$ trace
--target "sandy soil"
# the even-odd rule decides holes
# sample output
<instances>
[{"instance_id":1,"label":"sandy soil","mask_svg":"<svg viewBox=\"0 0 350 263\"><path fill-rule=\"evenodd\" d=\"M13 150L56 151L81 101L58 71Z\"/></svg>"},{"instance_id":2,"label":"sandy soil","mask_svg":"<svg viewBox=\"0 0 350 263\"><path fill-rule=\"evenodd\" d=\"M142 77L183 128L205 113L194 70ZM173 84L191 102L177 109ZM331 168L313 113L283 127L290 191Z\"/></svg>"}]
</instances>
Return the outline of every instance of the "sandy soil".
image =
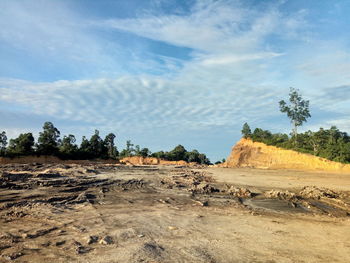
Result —
<instances>
[{"instance_id":1,"label":"sandy soil","mask_svg":"<svg viewBox=\"0 0 350 263\"><path fill-rule=\"evenodd\" d=\"M349 206L350 176L321 173L308 173L289 171L273 171L250 169L233 169L215 168L193 169L182 167L153 166L143 167L96 165L2 165L0 183L0 262L281 262L350 262L350 211Z\"/></svg>"}]
</instances>

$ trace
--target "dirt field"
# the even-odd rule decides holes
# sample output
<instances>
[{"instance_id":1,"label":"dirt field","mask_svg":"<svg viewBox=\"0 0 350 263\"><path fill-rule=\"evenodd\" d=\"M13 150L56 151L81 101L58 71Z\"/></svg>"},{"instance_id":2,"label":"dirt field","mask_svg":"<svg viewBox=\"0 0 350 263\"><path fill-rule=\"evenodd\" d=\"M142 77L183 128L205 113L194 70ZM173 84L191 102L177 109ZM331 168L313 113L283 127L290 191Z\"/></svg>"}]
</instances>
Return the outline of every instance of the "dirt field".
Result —
<instances>
[{"instance_id":1,"label":"dirt field","mask_svg":"<svg viewBox=\"0 0 350 263\"><path fill-rule=\"evenodd\" d=\"M168 166L149 166L145 167L106 165L43 165L39 164L25 165L0 165L0 262L230 262L350 262L350 175L342 174L268 170L217 168L192 168Z\"/></svg>"}]
</instances>

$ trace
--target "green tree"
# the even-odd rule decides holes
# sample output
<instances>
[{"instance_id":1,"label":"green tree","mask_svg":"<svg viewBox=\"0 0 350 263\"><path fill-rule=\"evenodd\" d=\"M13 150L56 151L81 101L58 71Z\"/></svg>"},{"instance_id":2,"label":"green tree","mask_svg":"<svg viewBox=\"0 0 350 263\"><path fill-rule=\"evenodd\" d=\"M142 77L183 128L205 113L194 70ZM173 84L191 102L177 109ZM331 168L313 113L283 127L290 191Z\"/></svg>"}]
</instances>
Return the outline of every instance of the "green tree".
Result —
<instances>
[{"instance_id":1,"label":"green tree","mask_svg":"<svg viewBox=\"0 0 350 263\"><path fill-rule=\"evenodd\" d=\"M199 163L200 161L199 157L200 153L196 150L192 150L191 152L187 152L186 155L186 161L190 162L194 162Z\"/></svg>"},{"instance_id":2,"label":"green tree","mask_svg":"<svg viewBox=\"0 0 350 263\"><path fill-rule=\"evenodd\" d=\"M37 146L37 151L39 154L46 155L55 155L58 153L59 149L58 147L60 142L59 137L60 137L60 133L58 129L50 122L45 122L43 128L43 132L40 132L39 134Z\"/></svg>"},{"instance_id":3,"label":"green tree","mask_svg":"<svg viewBox=\"0 0 350 263\"><path fill-rule=\"evenodd\" d=\"M162 159L166 159L166 153L163 151L158 151L160 152L155 152L151 154L151 156L157 158Z\"/></svg>"},{"instance_id":4,"label":"green tree","mask_svg":"<svg viewBox=\"0 0 350 263\"><path fill-rule=\"evenodd\" d=\"M59 148L60 153L63 158L67 158L76 159L77 157L78 150L78 146L75 144L76 140L75 136L70 134L68 136L64 136L60 145Z\"/></svg>"},{"instance_id":5,"label":"green tree","mask_svg":"<svg viewBox=\"0 0 350 263\"><path fill-rule=\"evenodd\" d=\"M210 164L210 160L207 158L205 154L201 153L198 157L199 157L199 162L200 164L204 164L208 165Z\"/></svg>"},{"instance_id":6,"label":"green tree","mask_svg":"<svg viewBox=\"0 0 350 263\"><path fill-rule=\"evenodd\" d=\"M185 146L179 145L175 147L169 154L170 154L170 158L175 161L184 160L186 160L186 152L187 152L185 148L183 147Z\"/></svg>"},{"instance_id":7,"label":"green tree","mask_svg":"<svg viewBox=\"0 0 350 263\"><path fill-rule=\"evenodd\" d=\"M79 158L84 159L88 159L93 157L91 157L90 148L90 143L88 139L84 136L83 135L79 150Z\"/></svg>"},{"instance_id":8,"label":"green tree","mask_svg":"<svg viewBox=\"0 0 350 263\"><path fill-rule=\"evenodd\" d=\"M6 132L4 131L0 133L0 156L4 156L6 151L7 141L7 139Z\"/></svg>"},{"instance_id":9,"label":"green tree","mask_svg":"<svg viewBox=\"0 0 350 263\"><path fill-rule=\"evenodd\" d=\"M114 141L116 137L115 134L111 133L109 133L105 138L104 143L107 148L108 152L108 158L110 158L115 159L118 155L119 154L116 146L115 145Z\"/></svg>"},{"instance_id":10,"label":"green tree","mask_svg":"<svg viewBox=\"0 0 350 263\"><path fill-rule=\"evenodd\" d=\"M136 145L133 152L135 154L133 155L140 156L141 156L141 149L139 145Z\"/></svg>"},{"instance_id":11,"label":"green tree","mask_svg":"<svg viewBox=\"0 0 350 263\"><path fill-rule=\"evenodd\" d=\"M33 133L23 133L25 134L20 134L17 138L13 139L10 140L9 145L7 151L9 156L29 155L33 154L34 138L32 134Z\"/></svg>"},{"instance_id":12,"label":"green tree","mask_svg":"<svg viewBox=\"0 0 350 263\"><path fill-rule=\"evenodd\" d=\"M252 133L250 128L248 124L246 123L244 123L242 130L243 131L241 131L244 138L248 138L251 137Z\"/></svg>"},{"instance_id":13,"label":"green tree","mask_svg":"<svg viewBox=\"0 0 350 263\"><path fill-rule=\"evenodd\" d=\"M135 151L134 147L133 149L134 144L131 143L131 140L127 140L126 143L126 148L121 151L120 154L121 157L128 157L132 156Z\"/></svg>"},{"instance_id":14,"label":"green tree","mask_svg":"<svg viewBox=\"0 0 350 263\"><path fill-rule=\"evenodd\" d=\"M286 113L288 117L291 121L293 128L292 133L294 138L295 136L296 139L297 133L297 127L301 126L303 123L307 121L307 118L311 117L309 110L309 101L307 100L303 100L301 96L296 89L290 88L289 99L290 103L289 105L283 100L282 99L279 103L281 113Z\"/></svg>"},{"instance_id":15,"label":"green tree","mask_svg":"<svg viewBox=\"0 0 350 263\"><path fill-rule=\"evenodd\" d=\"M151 155L151 153L149 149L147 148L142 148L140 151L140 156L145 157L147 157Z\"/></svg>"},{"instance_id":16,"label":"green tree","mask_svg":"<svg viewBox=\"0 0 350 263\"><path fill-rule=\"evenodd\" d=\"M100 136L99 135L99 131L97 130L96 129L94 135L91 136L89 143L89 152L93 158L107 158L108 156L108 150L104 142Z\"/></svg>"}]
</instances>

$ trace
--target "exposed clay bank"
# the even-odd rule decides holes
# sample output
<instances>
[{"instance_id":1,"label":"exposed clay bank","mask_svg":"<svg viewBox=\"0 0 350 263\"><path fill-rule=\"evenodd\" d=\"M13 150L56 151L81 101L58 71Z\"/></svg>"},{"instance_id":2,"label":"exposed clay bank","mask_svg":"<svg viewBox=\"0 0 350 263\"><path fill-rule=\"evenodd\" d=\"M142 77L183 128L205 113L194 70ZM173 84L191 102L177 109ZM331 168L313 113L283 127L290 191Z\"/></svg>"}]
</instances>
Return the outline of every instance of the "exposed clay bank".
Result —
<instances>
[{"instance_id":1,"label":"exposed clay bank","mask_svg":"<svg viewBox=\"0 0 350 263\"><path fill-rule=\"evenodd\" d=\"M232 151L227 160L223 165L225 167L248 167L264 169L284 169L307 170L333 171L336 172L350 172L350 164L344 164L332 161L319 157L308 154L301 153L291 150L282 149L274 146L269 146L263 143L258 142L254 142L251 140L242 138L232 149Z\"/></svg>"}]
</instances>

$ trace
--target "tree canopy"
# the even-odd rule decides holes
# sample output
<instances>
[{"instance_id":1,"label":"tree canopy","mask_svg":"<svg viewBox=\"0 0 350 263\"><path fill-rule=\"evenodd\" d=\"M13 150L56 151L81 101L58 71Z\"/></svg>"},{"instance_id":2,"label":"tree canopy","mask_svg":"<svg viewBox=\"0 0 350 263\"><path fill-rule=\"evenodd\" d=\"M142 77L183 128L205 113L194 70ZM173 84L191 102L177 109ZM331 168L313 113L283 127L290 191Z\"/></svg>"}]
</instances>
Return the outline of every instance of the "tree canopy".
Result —
<instances>
[{"instance_id":1,"label":"tree canopy","mask_svg":"<svg viewBox=\"0 0 350 263\"><path fill-rule=\"evenodd\" d=\"M312 154L321 157L334 161L345 163L350 163L350 136L345 132L340 131L336 126L333 126L329 129L321 128L315 132L309 130L303 133L297 134L296 137L298 144L294 143L294 138L282 133L271 133L270 131L259 128L256 128L249 138L250 138L254 141L262 142L268 145L271 145L287 149L295 150L300 152Z\"/></svg>"},{"instance_id":2,"label":"tree canopy","mask_svg":"<svg viewBox=\"0 0 350 263\"><path fill-rule=\"evenodd\" d=\"M206 155L194 150L190 152L186 150L184 146L180 145L176 146L173 150L166 152L162 151L153 153L146 147L141 148L139 145L134 145L129 139L126 143L126 148L119 152L115 144L116 135L113 133L108 133L105 138L101 138L99 130L95 130L89 139L84 135L79 146L76 143L76 137L72 134L64 135L62 140L60 131L50 122L44 122L43 129L39 134L36 145L33 133L28 133L20 134L17 138L11 139L7 147L7 138L5 130L0 133L0 156L5 156L12 157L30 155L34 154L39 155L53 155L63 159L116 159L131 156L138 156L147 157L151 156L167 160L177 161L182 160L190 162L195 162L205 164L209 164L210 162Z\"/></svg>"},{"instance_id":3,"label":"tree canopy","mask_svg":"<svg viewBox=\"0 0 350 263\"><path fill-rule=\"evenodd\" d=\"M309 110L309 101L307 100L303 100L301 96L296 89L292 88L290 88L289 99L290 103L289 105L283 100L282 99L279 103L281 113L286 113L288 117L291 121L293 126L293 136L297 136L297 127L302 125L303 123L307 121L307 118L311 117Z\"/></svg>"}]
</instances>

